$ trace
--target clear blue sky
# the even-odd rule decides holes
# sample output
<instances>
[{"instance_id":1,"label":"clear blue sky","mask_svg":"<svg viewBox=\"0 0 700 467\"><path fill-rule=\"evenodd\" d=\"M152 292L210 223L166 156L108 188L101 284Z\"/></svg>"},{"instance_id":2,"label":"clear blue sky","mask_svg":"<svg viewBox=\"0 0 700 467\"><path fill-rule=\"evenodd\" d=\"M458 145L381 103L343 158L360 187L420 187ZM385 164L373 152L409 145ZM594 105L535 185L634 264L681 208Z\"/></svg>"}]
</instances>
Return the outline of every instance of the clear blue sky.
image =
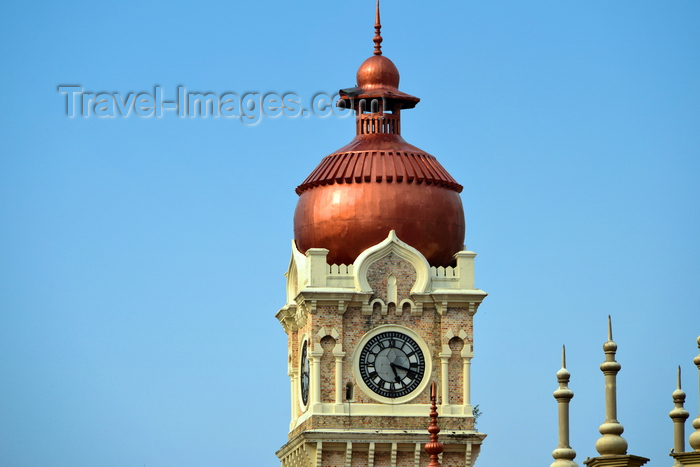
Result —
<instances>
[{"instance_id":1,"label":"clear blue sky","mask_svg":"<svg viewBox=\"0 0 700 467\"><path fill-rule=\"evenodd\" d=\"M152 93L157 84L172 101L180 84L190 91L221 93L295 93L304 99L354 85L356 69L372 50L374 0L326 2L2 2L0 148L0 467L151 467L279 465L274 453L285 442L290 419L285 334L273 315L283 304L297 186L325 156L350 141L354 133L353 120L334 117L264 117L253 126L231 118L180 118L172 111L161 117L68 118L59 85L76 85L94 93ZM555 391L561 344L567 344L573 391L571 441L579 462L596 455L594 444L604 416L601 364L607 314L613 314L614 338L619 346L619 415L632 454L651 457L650 467L670 465L672 403L676 366L682 364L691 420L698 413L695 339L700 333L700 3L693 1L556 1L430 2L383 0L384 52L402 72L401 89L423 99L416 109L403 113L403 137L434 155L465 188L466 246L477 253L476 284L490 294L476 316L473 400L483 411L478 427L488 434L478 466L508 465L515 454L521 466L548 466L557 443Z\"/></svg>"}]
</instances>

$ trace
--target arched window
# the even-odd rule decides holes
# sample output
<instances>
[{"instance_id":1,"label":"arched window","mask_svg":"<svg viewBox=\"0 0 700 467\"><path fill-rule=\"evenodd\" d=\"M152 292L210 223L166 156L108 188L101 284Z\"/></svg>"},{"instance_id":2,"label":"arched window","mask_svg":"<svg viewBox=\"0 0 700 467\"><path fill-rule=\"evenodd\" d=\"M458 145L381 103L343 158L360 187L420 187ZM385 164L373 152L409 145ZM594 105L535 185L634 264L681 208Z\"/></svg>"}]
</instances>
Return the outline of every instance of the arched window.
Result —
<instances>
[{"instance_id":1,"label":"arched window","mask_svg":"<svg viewBox=\"0 0 700 467\"><path fill-rule=\"evenodd\" d=\"M353 383L349 382L346 384L345 393L345 397L346 401L352 401L354 397L354 388Z\"/></svg>"}]
</instances>

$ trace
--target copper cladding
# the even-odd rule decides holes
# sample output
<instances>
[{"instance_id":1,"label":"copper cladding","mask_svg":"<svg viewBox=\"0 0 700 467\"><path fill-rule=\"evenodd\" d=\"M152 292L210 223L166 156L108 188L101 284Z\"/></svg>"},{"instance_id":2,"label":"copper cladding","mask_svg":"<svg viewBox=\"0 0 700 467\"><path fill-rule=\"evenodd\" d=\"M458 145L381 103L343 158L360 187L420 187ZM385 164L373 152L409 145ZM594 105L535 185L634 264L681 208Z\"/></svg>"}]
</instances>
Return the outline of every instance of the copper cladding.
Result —
<instances>
[{"instance_id":1,"label":"copper cladding","mask_svg":"<svg viewBox=\"0 0 700 467\"><path fill-rule=\"evenodd\" d=\"M329 249L328 260L329 264L351 264L362 251L384 240L391 230L395 230L399 238L418 250L435 266L446 266L452 263L454 254L462 249L465 227L461 199L457 193L435 185L385 182L387 183L336 184L319 187L304 192L300 197L294 216L294 233L298 248L303 252L313 247Z\"/></svg>"},{"instance_id":2,"label":"copper cladding","mask_svg":"<svg viewBox=\"0 0 700 467\"><path fill-rule=\"evenodd\" d=\"M459 193L463 189L439 163L435 157L408 143L401 137L401 109L410 109L420 102L418 98L398 91L399 71L377 46L374 55L363 63L357 73L357 87L340 91L344 104L351 103L356 112L356 137L349 144L323 159L318 166L296 190L300 197L294 214L294 234L297 246L303 254L310 248L325 248L329 250L327 260L329 264L352 264L361 252L385 239L391 230L395 230L398 238L420 251L432 266L447 266L453 264L453 255L462 249L465 231L464 213ZM380 98L378 108L357 105L358 101L368 101ZM375 45L381 44L379 19L377 15Z\"/></svg>"}]
</instances>

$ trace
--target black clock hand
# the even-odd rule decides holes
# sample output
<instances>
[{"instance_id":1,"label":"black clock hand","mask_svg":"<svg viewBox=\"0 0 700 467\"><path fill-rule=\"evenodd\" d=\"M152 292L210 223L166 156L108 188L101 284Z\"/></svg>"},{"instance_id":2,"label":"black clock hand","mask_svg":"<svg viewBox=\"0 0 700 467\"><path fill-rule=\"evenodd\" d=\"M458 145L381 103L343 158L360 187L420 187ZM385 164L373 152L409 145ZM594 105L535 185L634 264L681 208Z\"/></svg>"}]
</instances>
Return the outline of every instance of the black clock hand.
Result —
<instances>
[{"instance_id":1,"label":"black clock hand","mask_svg":"<svg viewBox=\"0 0 700 467\"><path fill-rule=\"evenodd\" d=\"M395 368L397 368L405 371L409 373L417 374L418 373L414 370L400 365L394 364L392 363L391 365L394 370L395 374L396 372Z\"/></svg>"},{"instance_id":2,"label":"black clock hand","mask_svg":"<svg viewBox=\"0 0 700 467\"><path fill-rule=\"evenodd\" d=\"M399 383L401 382L401 378L399 376L397 370L396 372L396 367L399 367L393 363L390 363L390 365L395 375L395 380L398 384Z\"/></svg>"}]
</instances>

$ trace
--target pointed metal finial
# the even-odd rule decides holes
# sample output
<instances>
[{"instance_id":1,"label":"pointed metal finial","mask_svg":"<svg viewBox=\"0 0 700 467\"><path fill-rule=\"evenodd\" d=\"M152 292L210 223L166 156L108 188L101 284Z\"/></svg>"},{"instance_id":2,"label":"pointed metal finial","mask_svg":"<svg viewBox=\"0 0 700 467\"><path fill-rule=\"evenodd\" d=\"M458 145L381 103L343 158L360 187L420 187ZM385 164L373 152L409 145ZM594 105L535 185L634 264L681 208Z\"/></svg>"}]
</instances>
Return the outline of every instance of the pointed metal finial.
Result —
<instances>
[{"instance_id":1,"label":"pointed metal finial","mask_svg":"<svg viewBox=\"0 0 700 467\"><path fill-rule=\"evenodd\" d=\"M608 315L608 341L612 341L613 339L612 334L612 330L611 317L612 316Z\"/></svg>"},{"instance_id":2,"label":"pointed metal finial","mask_svg":"<svg viewBox=\"0 0 700 467\"><path fill-rule=\"evenodd\" d=\"M379 0L377 0L376 9L375 32L375 36L373 40L375 44L374 51L374 55L382 55L381 46L383 39L381 35L380 10Z\"/></svg>"},{"instance_id":3,"label":"pointed metal finial","mask_svg":"<svg viewBox=\"0 0 700 467\"><path fill-rule=\"evenodd\" d=\"M438 441L438 434L440 431L437 421L438 417L436 401L437 397L436 392L436 385L434 381L431 384L430 396L431 402L431 408L430 415L431 421L428 430L430 434L430 442L426 443L425 448L425 452L429 454L431 460L427 467L441 467L439 460L439 454L443 453L444 447L442 443Z\"/></svg>"},{"instance_id":4,"label":"pointed metal finial","mask_svg":"<svg viewBox=\"0 0 700 467\"><path fill-rule=\"evenodd\" d=\"M562 368L566 369L566 354L565 345L563 345L562 348Z\"/></svg>"}]
</instances>

